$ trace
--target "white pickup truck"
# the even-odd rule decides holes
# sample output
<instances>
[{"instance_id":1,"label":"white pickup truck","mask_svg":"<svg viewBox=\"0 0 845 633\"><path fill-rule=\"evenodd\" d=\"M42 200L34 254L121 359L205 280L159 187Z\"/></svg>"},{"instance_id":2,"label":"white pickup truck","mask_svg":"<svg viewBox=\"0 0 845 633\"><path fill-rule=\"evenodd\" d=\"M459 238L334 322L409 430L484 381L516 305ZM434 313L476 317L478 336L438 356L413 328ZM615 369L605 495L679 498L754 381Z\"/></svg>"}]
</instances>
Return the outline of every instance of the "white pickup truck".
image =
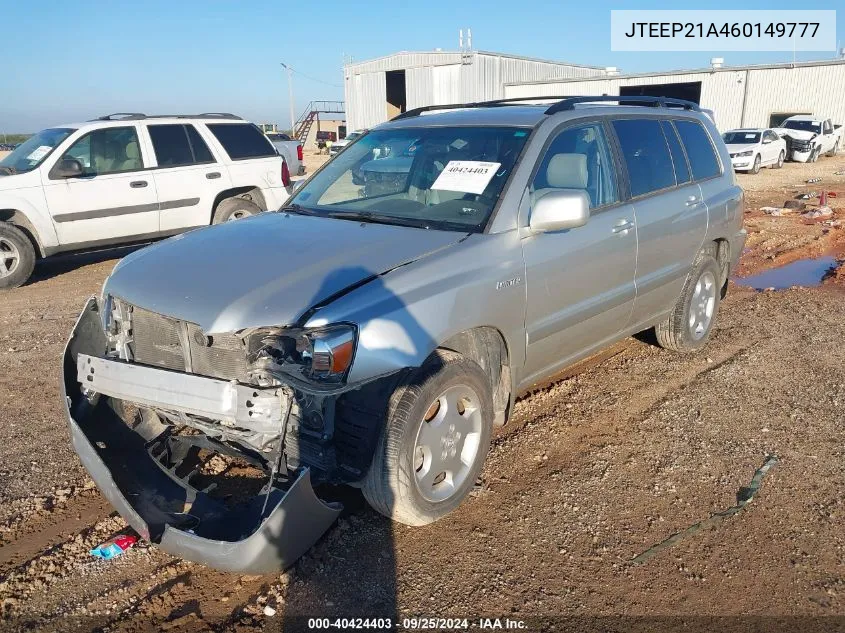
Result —
<instances>
[{"instance_id":1,"label":"white pickup truck","mask_svg":"<svg viewBox=\"0 0 845 633\"><path fill-rule=\"evenodd\" d=\"M0 289L21 286L31 275L36 259L59 253L124 243L139 242L183 232L191 228L224 222L279 208L293 191L288 166L258 127L231 114L156 116L118 113L87 122L56 126L35 134L0 161Z\"/></svg>"},{"instance_id":2,"label":"white pickup truck","mask_svg":"<svg viewBox=\"0 0 845 633\"><path fill-rule=\"evenodd\" d=\"M280 155L284 158L289 167L291 175L301 175L305 173L305 168L303 160L303 147L301 142L293 139L287 134L274 132L268 132L267 136Z\"/></svg>"},{"instance_id":3,"label":"white pickup truck","mask_svg":"<svg viewBox=\"0 0 845 633\"><path fill-rule=\"evenodd\" d=\"M834 156L842 146L842 138L843 130L841 125L835 125L831 119L825 119L811 115L796 115L786 119L779 128L773 130L787 141L788 159L799 162L815 162L821 155Z\"/></svg>"}]
</instances>

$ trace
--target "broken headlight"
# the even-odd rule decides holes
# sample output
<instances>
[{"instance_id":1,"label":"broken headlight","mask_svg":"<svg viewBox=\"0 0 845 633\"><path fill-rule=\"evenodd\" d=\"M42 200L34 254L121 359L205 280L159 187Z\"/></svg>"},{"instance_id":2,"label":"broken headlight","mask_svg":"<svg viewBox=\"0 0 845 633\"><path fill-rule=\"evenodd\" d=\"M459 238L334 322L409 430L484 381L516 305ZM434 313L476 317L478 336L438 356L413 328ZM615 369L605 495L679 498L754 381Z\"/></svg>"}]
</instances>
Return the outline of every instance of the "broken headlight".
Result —
<instances>
[{"instance_id":1,"label":"broken headlight","mask_svg":"<svg viewBox=\"0 0 845 633\"><path fill-rule=\"evenodd\" d=\"M247 340L250 364L253 371L277 375L281 373L313 381L325 383L339 383L344 380L353 361L357 337L357 329L348 323L319 328L262 330L251 333Z\"/></svg>"}]
</instances>

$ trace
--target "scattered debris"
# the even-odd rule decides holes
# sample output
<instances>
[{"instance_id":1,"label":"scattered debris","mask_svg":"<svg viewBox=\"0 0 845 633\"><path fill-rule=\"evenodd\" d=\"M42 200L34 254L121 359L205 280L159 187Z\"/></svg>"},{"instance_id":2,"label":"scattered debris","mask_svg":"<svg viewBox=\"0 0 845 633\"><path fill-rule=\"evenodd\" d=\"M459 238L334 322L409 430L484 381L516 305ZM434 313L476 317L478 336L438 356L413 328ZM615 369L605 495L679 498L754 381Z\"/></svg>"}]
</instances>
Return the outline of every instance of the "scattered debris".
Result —
<instances>
[{"instance_id":1,"label":"scattered debris","mask_svg":"<svg viewBox=\"0 0 845 633\"><path fill-rule=\"evenodd\" d=\"M661 551L673 545L685 537L693 534L705 527L712 527L724 519L736 514L749 503L753 500L754 496L760 488L763 478L767 473L778 461L777 455L769 455L763 465L755 472L749 486L740 488L737 494L737 504L725 510L712 514L709 518L695 524L680 532L674 534L665 540L653 546L630 561L633 565L638 565L644 563Z\"/></svg>"},{"instance_id":2,"label":"scattered debris","mask_svg":"<svg viewBox=\"0 0 845 633\"><path fill-rule=\"evenodd\" d=\"M783 205L784 209L802 210L806 207L806 203L795 200L786 200Z\"/></svg>"},{"instance_id":3,"label":"scattered debris","mask_svg":"<svg viewBox=\"0 0 845 633\"><path fill-rule=\"evenodd\" d=\"M811 191L811 192L806 193L796 196L796 199L803 200L805 200L818 197L819 193L815 191Z\"/></svg>"},{"instance_id":4,"label":"scattered debris","mask_svg":"<svg viewBox=\"0 0 845 633\"><path fill-rule=\"evenodd\" d=\"M845 175L845 170L840 170L835 172L834 171L834 175Z\"/></svg>"},{"instance_id":5,"label":"scattered debris","mask_svg":"<svg viewBox=\"0 0 845 633\"><path fill-rule=\"evenodd\" d=\"M832 209L828 206L820 206L820 207L802 214L802 217L808 219L815 219L823 217L827 217L832 215Z\"/></svg>"},{"instance_id":6,"label":"scattered debris","mask_svg":"<svg viewBox=\"0 0 845 633\"><path fill-rule=\"evenodd\" d=\"M276 613L276 609L268 605L264 607L263 612L265 616L269 617L273 617Z\"/></svg>"},{"instance_id":7,"label":"scattered debris","mask_svg":"<svg viewBox=\"0 0 845 633\"><path fill-rule=\"evenodd\" d=\"M827 220L823 222L823 226L834 228L837 228L844 225L845 223L843 220L838 219L836 220Z\"/></svg>"},{"instance_id":8,"label":"scattered debris","mask_svg":"<svg viewBox=\"0 0 845 633\"><path fill-rule=\"evenodd\" d=\"M805 181L807 184L811 184L816 183L821 181L823 179L820 177L815 177L813 178L808 179Z\"/></svg>"},{"instance_id":9,"label":"scattered debris","mask_svg":"<svg viewBox=\"0 0 845 633\"><path fill-rule=\"evenodd\" d=\"M134 545L138 541L138 537L133 535L119 535L99 545L90 551L90 555L106 560L110 560L119 556Z\"/></svg>"}]
</instances>

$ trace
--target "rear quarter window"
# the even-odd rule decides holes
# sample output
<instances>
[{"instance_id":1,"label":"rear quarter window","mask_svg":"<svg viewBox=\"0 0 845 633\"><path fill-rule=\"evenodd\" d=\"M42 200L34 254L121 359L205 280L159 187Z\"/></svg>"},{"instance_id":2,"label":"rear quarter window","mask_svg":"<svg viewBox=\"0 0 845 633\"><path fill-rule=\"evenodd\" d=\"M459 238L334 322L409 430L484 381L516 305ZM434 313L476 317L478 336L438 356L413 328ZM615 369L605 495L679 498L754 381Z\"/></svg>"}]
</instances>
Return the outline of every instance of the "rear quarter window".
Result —
<instances>
[{"instance_id":1,"label":"rear quarter window","mask_svg":"<svg viewBox=\"0 0 845 633\"><path fill-rule=\"evenodd\" d=\"M232 160L239 160L255 158L272 157L277 155L275 149L265 135L254 125L247 123L222 123L220 124L207 124L208 128L221 144Z\"/></svg>"},{"instance_id":2,"label":"rear quarter window","mask_svg":"<svg viewBox=\"0 0 845 633\"><path fill-rule=\"evenodd\" d=\"M720 174L719 162L709 135L703 126L698 121L680 120L674 122L686 152L694 180L701 180L716 176Z\"/></svg>"},{"instance_id":3,"label":"rear quarter window","mask_svg":"<svg viewBox=\"0 0 845 633\"><path fill-rule=\"evenodd\" d=\"M674 169L668 146L661 128L660 120L654 119L619 119L612 122L617 136L624 161L626 165L630 182L631 196L635 197L676 185Z\"/></svg>"}]
</instances>

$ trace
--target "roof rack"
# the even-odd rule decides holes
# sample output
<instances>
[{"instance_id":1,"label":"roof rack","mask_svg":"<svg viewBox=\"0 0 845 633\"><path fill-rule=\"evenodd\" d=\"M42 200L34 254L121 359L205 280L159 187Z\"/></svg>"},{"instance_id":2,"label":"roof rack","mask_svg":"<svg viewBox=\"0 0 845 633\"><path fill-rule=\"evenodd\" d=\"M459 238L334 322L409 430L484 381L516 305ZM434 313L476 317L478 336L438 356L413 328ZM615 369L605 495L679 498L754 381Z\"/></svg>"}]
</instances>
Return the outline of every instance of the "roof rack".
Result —
<instances>
[{"instance_id":1,"label":"roof rack","mask_svg":"<svg viewBox=\"0 0 845 633\"><path fill-rule=\"evenodd\" d=\"M140 120L160 118L200 119L220 119L243 120L242 118L236 115L229 113L206 112L199 114L172 114L148 115L141 113L115 113L99 117L92 120L96 121L129 120Z\"/></svg>"},{"instance_id":2,"label":"roof rack","mask_svg":"<svg viewBox=\"0 0 845 633\"><path fill-rule=\"evenodd\" d=\"M531 101L557 101L546 110L545 114L549 115L564 111L573 110L576 104L598 102L618 102L627 105L640 105L654 107L673 107L696 111L700 110L698 104L686 100L662 97L640 96L551 96L517 97L470 103L425 106L412 109L393 117L392 121L415 117L429 111L507 106L512 105L531 105Z\"/></svg>"}]
</instances>

